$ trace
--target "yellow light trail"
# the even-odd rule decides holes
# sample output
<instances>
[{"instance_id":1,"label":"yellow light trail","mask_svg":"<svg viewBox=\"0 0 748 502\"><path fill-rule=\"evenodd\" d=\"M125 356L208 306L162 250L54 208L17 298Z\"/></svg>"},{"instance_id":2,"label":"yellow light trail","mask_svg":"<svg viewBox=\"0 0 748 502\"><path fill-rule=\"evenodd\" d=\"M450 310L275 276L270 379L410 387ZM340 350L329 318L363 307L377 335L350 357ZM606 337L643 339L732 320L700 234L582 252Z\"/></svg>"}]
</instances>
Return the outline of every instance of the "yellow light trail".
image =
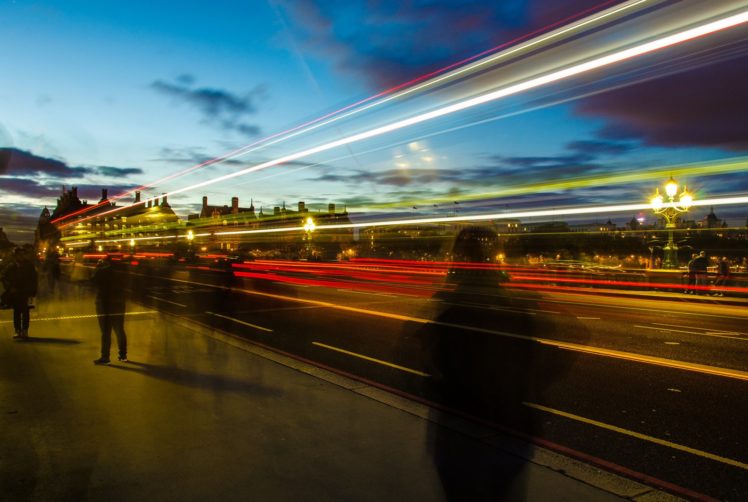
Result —
<instances>
[{"instance_id":1,"label":"yellow light trail","mask_svg":"<svg viewBox=\"0 0 748 502\"><path fill-rule=\"evenodd\" d=\"M748 10L732 15L622 50L518 83L503 87L487 93L404 119L284 156L241 170L188 186L176 189L161 196L171 196L200 188L275 166L295 161L305 157L362 141L439 118L556 82L594 70L613 65L620 62L740 25L748 21ZM99 217L122 210L124 206L81 219L80 221L95 217Z\"/></svg>"},{"instance_id":2,"label":"yellow light trail","mask_svg":"<svg viewBox=\"0 0 748 502\"><path fill-rule=\"evenodd\" d=\"M650 209L650 205L645 203L582 207L558 209L535 210L469 215L417 218L382 220L356 223L340 224L316 225L316 231L409 225L472 222L553 216L567 216L619 212L633 212ZM260 229L212 232L194 234L195 237L268 234L305 231L303 226ZM694 201L693 206L712 206L748 204L748 196L731 197L707 199ZM104 240L96 240L97 244L112 243L129 241L173 239L177 238L186 239L187 235L171 236L161 236Z\"/></svg>"},{"instance_id":3,"label":"yellow light trail","mask_svg":"<svg viewBox=\"0 0 748 502\"><path fill-rule=\"evenodd\" d=\"M690 164L640 169L632 172L602 176L591 176L548 181L505 188L495 191L446 197L439 197L427 199L414 199L410 200L366 205L370 208L385 208L408 207L414 205L448 203L470 201L527 194L532 194L562 190L586 188L604 185L608 186L616 184L633 183L655 180L672 176L679 178L714 176L723 174L748 172L748 157L737 157L732 159Z\"/></svg>"}]
</instances>

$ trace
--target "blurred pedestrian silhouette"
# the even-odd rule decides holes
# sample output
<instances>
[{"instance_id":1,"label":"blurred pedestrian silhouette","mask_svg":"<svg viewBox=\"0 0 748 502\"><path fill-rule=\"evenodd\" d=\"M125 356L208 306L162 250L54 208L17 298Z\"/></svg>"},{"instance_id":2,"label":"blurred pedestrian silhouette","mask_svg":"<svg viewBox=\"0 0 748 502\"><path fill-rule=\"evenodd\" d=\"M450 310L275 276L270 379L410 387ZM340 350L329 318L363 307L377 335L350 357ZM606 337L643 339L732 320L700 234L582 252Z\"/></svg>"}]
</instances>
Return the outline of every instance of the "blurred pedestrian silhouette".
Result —
<instances>
[{"instance_id":1,"label":"blurred pedestrian silhouette","mask_svg":"<svg viewBox=\"0 0 748 502\"><path fill-rule=\"evenodd\" d=\"M699 254L693 253L691 259L688 263L688 281L687 288L685 292L691 294L695 294L696 275L695 261Z\"/></svg>"},{"instance_id":2,"label":"blurred pedestrian silhouette","mask_svg":"<svg viewBox=\"0 0 748 502\"><path fill-rule=\"evenodd\" d=\"M13 257L13 261L5 270L2 280L5 291L3 295L3 302L11 306L13 310L13 321L15 333L14 338L27 339L30 322L30 304L37 291L37 273L26 251L21 248L15 248Z\"/></svg>"},{"instance_id":3,"label":"blurred pedestrian silhouette","mask_svg":"<svg viewBox=\"0 0 748 502\"><path fill-rule=\"evenodd\" d=\"M127 339L124 327L125 306L125 286L121 280L111 256L107 256L107 259L99 260L92 279L96 290L96 307L101 333L101 357L93 362L96 364L109 364L110 360L111 333L113 329L117 338L119 355L118 360L127 362Z\"/></svg>"},{"instance_id":4,"label":"blurred pedestrian silhouette","mask_svg":"<svg viewBox=\"0 0 748 502\"><path fill-rule=\"evenodd\" d=\"M429 435L433 457L447 500L494 501L510 498L520 500L525 491L520 476L531 453L530 443L517 444L515 455L502 454L494 448L453 431L442 424L453 422L455 414L463 414L522 434L537 436L539 425L526 402L536 402L542 392L564 369L556 350L533 341L535 334L533 311L537 306L537 294L523 290L519 296L501 285L510 277L498 266L499 240L495 231L488 227L472 227L461 230L456 238L452 253L452 264L444 290L433 298L440 311L421 332L422 341L432 359L432 384L427 384L426 397L437 401L444 411L435 411Z\"/></svg>"},{"instance_id":5,"label":"blurred pedestrian silhouette","mask_svg":"<svg viewBox=\"0 0 748 502\"><path fill-rule=\"evenodd\" d=\"M693 261L693 265L695 273L695 288L697 294L706 294L708 287L708 260L706 256L706 252L702 250L699 254Z\"/></svg>"},{"instance_id":6,"label":"blurred pedestrian silhouette","mask_svg":"<svg viewBox=\"0 0 748 502\"><path fill-rule=\"evenodd\" d=\"M720 260L718 264L717 276L714 283L715 288L719 287L722 288L729 286L731 271L730 267L730 263L726 256L723 256ZM716 296L724 296L724 290L720 291L717 291L713 294Z\"/></svg>"},{"instance_id":7,"label":"blurred pedestrian silhouette","mask_svg":"<svg viewBox=\"0 0 748 502\"><path fill-rule=\"evenodd\" d=\"M49 293L53 293L59 280L61 275L60 260L59 254L54 250L50 250L46 255L44 262L44 270L47 280L48 289Z\"/></svg>"}]
</instances>

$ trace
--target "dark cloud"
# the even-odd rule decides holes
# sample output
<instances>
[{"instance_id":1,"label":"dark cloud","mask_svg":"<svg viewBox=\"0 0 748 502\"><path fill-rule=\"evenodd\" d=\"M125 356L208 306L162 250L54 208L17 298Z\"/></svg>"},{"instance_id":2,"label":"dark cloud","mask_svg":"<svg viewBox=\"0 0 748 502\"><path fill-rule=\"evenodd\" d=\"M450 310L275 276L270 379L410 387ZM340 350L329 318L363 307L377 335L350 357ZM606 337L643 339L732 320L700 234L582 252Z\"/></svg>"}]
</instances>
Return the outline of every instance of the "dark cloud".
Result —
<instances>
[{"instance_id":1,"label":"dark cloud","mask_svg":"<svg viewBox=\"0 0 748 502\"><path fill-rule=\"evenodd\" d=\"M12 194L30 198L47 199L51 202L60 195L62 185L55 182L41 182L35 179L20 177L12 177L2 176L0 179L0 193ZM124 185L122 184L112 185L76 184L81 199L98 200L101 194L101 188L108 188L110 193L120 193L134 189L137 185Z\"/></svg>"},{"instance_id":2,"label":"dark cloud","mask_svg":"<svg viewBox=\"0 0 748 502\"><path fill-rule=\"evenodd\" d=\"M79 167L70 167L64 162L60 160L43 157L35 155L30 152L14 148L0 148L0 174L21 175L44 175L63 179L68 178L80 178L92 172L91 168Z\"/></svg>"},{"instance_id":3,"label":"dark cloud","mask_svg":"<svg viewBox=\"0 0 748 502\"><path fill-rule=\"evenodd\" d=\"M586 117L602 118L605 123L600 132L601 137L607 139L637 139L650 146L683 147L714 147L730 151L741 152L748 150L748 122L745 111L748 107L748 42L739 42L713 48L699 53L698 67L689 70L674 72L665 76L596 95L579 101L575 108L577 114ZM748 39L748 30L742 29L742 40ZM681 66L690 61L685 59Z\"/></svg>"},{"instance_id":4,"label":"dark cloud","mask_svg":"<svg viewBox=\"0 0 748 502\"><path fill-rule=\"evenodd\" d=\"M72 167L63 161L36 155L30 152L13 148L0 148L0 175L11 175L17 177L40 176L47 178L52 178L62 181L69 179L78 179L88 175L98 175L115 178L120 178L136 174L143 174L143 170L139 168L124 168L108 166L98 166Z\"/></svg>"},{"instance_id":5,"label":"dark cloud","mask_svg":"<svg viewBox=\"0 0 748 502\"><path fill-rule=\"evenodd\" d=\"M424 2L413 0L384 0L374 3L363 0L325 0L313 2L302 0L285 0L283 6L301 48L329 62L340 72L362 78L377 88L406 81L507 41L601 4L600 0L505 0L500 2L439 0Z\"/></svg>"},{"instance_id":6,"label":"dark cloud","mask_svg":"<svg viewBox=\"0 0 748 502\"><path fill-rule=\"evenodd\" d=\"M635 148L635 145L628 143L624 143L616 141L590 140L584 140L580 141L574 141L567 144L566 146L568 150L575 151L582 154L595 155L619 155L627 153Z\"/></svg>"},{"instance_id":7,"label":"dark cloud","mask_svg":"<svg viewBox=\"0 0 748 502\"><path fill-rule=\"evenodd\" d=\"M104 176L111 177L126 177L132 175L138 174L142 174L145 172L139 168L123 168L107 166L99 166L94 168L96 173Z\"/></svg>"},{"instance_id":8,"label":"dark cloud","mask_svg":"<svg viewBox=\"0 0 748 502\"><path fill-rule=\"evenodd\" d=\"M257 136L261 131L259 126L246 122L244 118L257 114L257 101L265 95L265 88L261 85L242 95L237 95L225 90L205 87L194 87L194 77L187 75L182 75L174 82L168 82L161 80L157 80L151 83L151 88L158 92L190 106L198 110L202 116L203 123L221 128L223 130L233 130L245 136Z\"/></svg>"},{"instance_id":9,"label":"dark cloud","mask_svg":"<svg viewBox=\"0 0 748 502\"><path fill-rule=\"evenodd\" d=\"M9 194L19 195L31 198L43 198L50 197L59 192L61 186L55 185L48 185L42 184L33 179L26 178L4 177L0 177L0 191Z\"/></svg>"}]
</instances>

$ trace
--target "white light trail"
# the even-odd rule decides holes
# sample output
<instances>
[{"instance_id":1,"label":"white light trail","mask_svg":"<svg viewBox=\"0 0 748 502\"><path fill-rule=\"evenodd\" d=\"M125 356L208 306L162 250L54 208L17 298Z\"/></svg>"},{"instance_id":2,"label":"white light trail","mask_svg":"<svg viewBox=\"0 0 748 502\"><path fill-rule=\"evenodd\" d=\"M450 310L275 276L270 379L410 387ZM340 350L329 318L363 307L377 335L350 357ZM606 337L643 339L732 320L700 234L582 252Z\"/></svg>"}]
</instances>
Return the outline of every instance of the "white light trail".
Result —
<instances>
[{"instance_id":1,"label":"white light trail","mask_svg":"<svg viewBox=\"0 0 748 502\"><path fill-rule=\"evenodd\" d=\"M171 191L161 196L171 196L200 188L271 167L286 163L343 146L348 145L415 125L504 98L630 59L639 56L669 47L748 22L748 10L739 13L620 51L543 75L425 113L420 114L379 127L271 160L242 170ZM124 208L116 208L77 221L84 221L93 217L98 217L118 211Z\"/></svg>"},{"instance_id":2,"label":"white light trail","mask_svg":"<svg viewBox=\"0 0 748 502\"><path fill-rule=\"evenodd\" d=\"M109 200L116 201L135 191L151 187L158 183L180 177L202 167L220 164L224 162L285 141L349 117L455 78L481 67L520 53L549 41L616 15L645 3L650 3L655 0L629 0L597 14L570 24L511 48L448 72L397 92L386 91L345 107L339 110L283 132L277 133L212 159L193 166L181 172L170 175L148 184L113 197ZM151 197L130 206L143 205L149 201L153 201L157 197ZM91 216L83 220L124 209L119 208ZM73 213L59 218L53 222L68 219L77 213ZM65 227L75 222L59 225ZM451 68L449 66L435 73ZM101 206L97 204L88 210ZM370 101L372 103L358 107Z\"/></svg>"},{"instance_id":3,"label":"white light trail","mask_svg":"<svg viewBox=\"0 0 748 502\"><path fill-rule=\"evenodd\" d=\"M549 209L470 215L384 220L356 223L321 225L316 225L316 231L392 226L446 223L475 222L553 216L569 216L591 214L602 214L616 212L634 212L652 209L649 203L637 203L627 204ZM304 226L294 226L263 229L243 230L215 232L206 232L194 235L194 237L221 236L267 234L291 232L304 232ZM717 198L694 201L693 206L712 206L748 204L748 196ZM165 236L134 238L133 240L186 239L186 235L172 236ZM95 244L131 241L130 238L107 240L97 240ZM674 205L670 203L665 205Z\"/></svg>"}]
</instances>

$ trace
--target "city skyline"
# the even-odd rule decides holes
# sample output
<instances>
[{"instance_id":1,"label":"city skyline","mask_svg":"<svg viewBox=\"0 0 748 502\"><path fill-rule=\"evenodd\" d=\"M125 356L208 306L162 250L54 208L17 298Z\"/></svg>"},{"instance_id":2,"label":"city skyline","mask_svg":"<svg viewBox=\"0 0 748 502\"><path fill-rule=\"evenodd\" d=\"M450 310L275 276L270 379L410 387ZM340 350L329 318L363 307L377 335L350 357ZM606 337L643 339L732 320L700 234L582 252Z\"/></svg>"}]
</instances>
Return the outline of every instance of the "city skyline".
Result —
<instances>
[{"instance_id":1,"label":"city skyline","mask_svg":"<svg viewBox=\"0 0 748 502\"><path fill-rule=\"evenodd\" d=\"M207 11L197 6L174 15L172 11L136 2L128 12L80 1L63 10L41 2L5 4L1 9L26 30L11 29L3 54L17 70L16 78L0 83L4 114L0 119L0 223L18 241L28 241L32 225L43 205L52 205L61 184L78 186L83 198L96 199L100 188L108 187L112 195L145 185L336 110L395 85L503 44L512 46L552 30L560 20L577 19L624 4L620 2L566 2L562 8L540 0L493 7L471 2L462 11L441 3L420 19L416 8L385 5L372 14L381 22L364 24L356 34L346 24L362 12L362 4L283 2L256 3L251 13L222 2ZM229 200L233 195L269 206L303 199L312 207L324 207L330 200L366 211L406 213L454 200L477 212L499 207L590 205L645 201L661 179L623 183L616 180L636 170L680 170L702 162L713 171L681 178L701 199L744 192L748 186L746 171L722 171L723 164L743 161L748 147L740 110L746 92L732 88L745 71L744 27L647 58L642 69L597 73L593 78L564 84L377 141L293 161L202 189L211 200ZM211 176L224 176L313 144L302 138L237 157L152 186L143 196L155 197ZM452 46L424 34L435 27L455 29L454 16L471 26L472 35ZM422 100L387 106L381 113L385 121L431 105ZM200 196L192 191L169 197L178 215L194 211ZM363 123L348 120L324 133L321 139L338 139L361 128ZM532 187L541 179L568 180L568 187ZM725 217L742 222L746 212L741 207L721 210ZM45 48L56 42L66 59L54 62ZM685 83L703 89L697 94L671 92ZM191 57L210 47L215 57ZM414 29L393 30L387 19ZM134 33L141 34L141 44L128 43ZM577 184L579 177L596 180L596 184ZM505 194L525 186L525 193ZM398 47L410 47L406 55Z\"/></svg>"}]
</instances>

